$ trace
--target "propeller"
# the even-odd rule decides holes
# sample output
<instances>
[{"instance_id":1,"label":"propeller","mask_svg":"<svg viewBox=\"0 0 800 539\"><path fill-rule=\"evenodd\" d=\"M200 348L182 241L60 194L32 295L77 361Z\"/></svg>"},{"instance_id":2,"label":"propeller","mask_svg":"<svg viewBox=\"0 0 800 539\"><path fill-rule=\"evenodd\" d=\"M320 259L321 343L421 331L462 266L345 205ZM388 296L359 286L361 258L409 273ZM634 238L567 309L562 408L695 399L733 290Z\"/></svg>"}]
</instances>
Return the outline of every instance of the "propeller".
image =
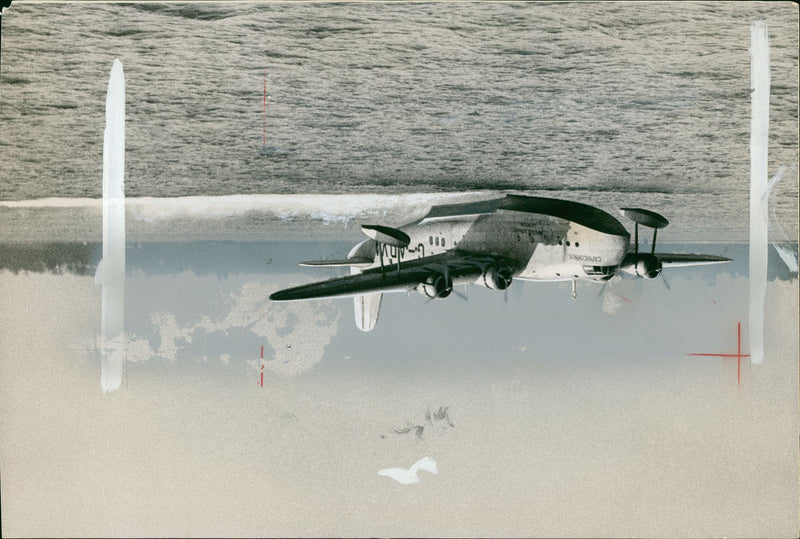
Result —
<instances>
[{"instance_id":1,"label":"propeller","mask_svg":"<svg viewBox=\"0 0 800 539\"><path fill-rule=\"evenodd\" d=\"M449 291L465 301L468 301L468 297L463 293L456 291L453 282L449 275L449 266L445 264L444 269L443 275L444 273L445 282L449 284Z\"/></svg>"},{"instance_id":2,"label":"propeller","mask_svg":"<svg viewBox=\"0 0 800 539\"><path fill-rule=\"evenodd\" d=\"M663 283L668 291L672 290L663 272L660 275Z\"/></svg>"},{"instance_id":3,"label":"propeller","mask_svg":"<svg viewBox=\"0 0 800 539\"><path fill-rule=\"evenodd\" d=\"M423 292L431 299L443 299L449 296L453 291L453 284L449 274L448 266L444 264L433 270L422 284L423 288ZM441 271L437 270L441 267Z\"/></svg>"},{"instance_id":4,"label":"propeller","mask_svg":"<svg viewBox=\"0 0 800 539\"><path fill-rule=\"evenodd\" d=\"M662 272L662 264L660 260L655 254L655 250L658 230L667 226L669 222L666 218L652 211L639 208L621 208L621 214L635 223L634 252L627 254L620 265L620 271L639 277L650 279L657 277ZM638 229L640 224L653 229L653 238L650 253L639 254L639 238Z\"/></svg>"}]
</instances>

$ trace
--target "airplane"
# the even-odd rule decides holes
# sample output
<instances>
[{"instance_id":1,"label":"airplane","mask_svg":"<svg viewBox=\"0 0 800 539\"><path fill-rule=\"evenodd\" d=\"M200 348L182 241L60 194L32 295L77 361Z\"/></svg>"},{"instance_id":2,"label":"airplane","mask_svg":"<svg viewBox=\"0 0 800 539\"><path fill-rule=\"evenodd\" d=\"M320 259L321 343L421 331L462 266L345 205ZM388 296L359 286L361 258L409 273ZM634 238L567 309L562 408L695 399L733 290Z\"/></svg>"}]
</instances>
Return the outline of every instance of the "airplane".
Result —
<instances>
[{"instance_id":1,"label":"airplane","mask_svg":"<svg viewBox=\"0 0 800 539\"><path fill-rule=\"evenodd\" d=\"M301 266L324 267L351 267L350 275L290 288L270 294L271 301L290 301L353 296L357 328L369 332L376 326L383 293L416 291L432 299L444 299L452 294L456 285L472 283L494 290L506 291L514 280L535 281L572 281L572 299L576 298L577 281L606 282L619 272L647 279L657 278L663 268L724 263L732 259L714 255L655 253L657 231L667 226L668 220L655 212L639 208L621 208L621 214L634 222L635 234L632 247L629 233L620 221L605 211L589 205L572 201L507 193L502 197L474 202L433 206L422 218L397 228L379 225L362 225L361 229L367 238L352 248L345 259L302 262ZM654 229L651 252L639 252L639 225Z\"/></svg>"}]
</instances>

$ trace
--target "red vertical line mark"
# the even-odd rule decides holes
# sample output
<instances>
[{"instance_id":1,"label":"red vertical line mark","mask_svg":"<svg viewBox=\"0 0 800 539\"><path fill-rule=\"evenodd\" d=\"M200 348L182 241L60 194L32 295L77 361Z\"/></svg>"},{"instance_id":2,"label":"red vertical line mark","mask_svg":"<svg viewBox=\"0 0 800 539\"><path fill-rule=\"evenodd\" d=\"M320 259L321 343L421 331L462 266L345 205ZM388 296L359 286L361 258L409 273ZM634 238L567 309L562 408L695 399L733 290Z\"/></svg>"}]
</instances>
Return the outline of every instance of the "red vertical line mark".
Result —
<instances>
[{"instance_id":1,"label":"red vertical line mark","mask_svg":"<svg viewBox=\"0 0 800 539\"><path fill-rule=\"evenodd\" d=\"M743 354L741 356L737 354L724 354L702 353L690 353L686 356L695 356L718 357L725 357L729 358L744 357L750 357L749 355Z\"/></svg>"},{"instance_id":2,"label":"red vertical line mark","mask_svg":"<svg viewBox=\"0 0 800 539\"><path fill-rule=\"evenodd\" d=\"M263 387L263 376L264 372L263 357L263 345L261 345L261 352L260 373L260 387L264 388Z\"/></svg>"},{"instance_id":3,"label":"red vertical line mark","mask_svg":"<svg viewBox=\"0 0 800 539\"><path fill-rule=\"evenodd\" d=\"M737 384L740 388L741 358L741 324L739 321L737 324Z\"/></svg>"}]
</instances>

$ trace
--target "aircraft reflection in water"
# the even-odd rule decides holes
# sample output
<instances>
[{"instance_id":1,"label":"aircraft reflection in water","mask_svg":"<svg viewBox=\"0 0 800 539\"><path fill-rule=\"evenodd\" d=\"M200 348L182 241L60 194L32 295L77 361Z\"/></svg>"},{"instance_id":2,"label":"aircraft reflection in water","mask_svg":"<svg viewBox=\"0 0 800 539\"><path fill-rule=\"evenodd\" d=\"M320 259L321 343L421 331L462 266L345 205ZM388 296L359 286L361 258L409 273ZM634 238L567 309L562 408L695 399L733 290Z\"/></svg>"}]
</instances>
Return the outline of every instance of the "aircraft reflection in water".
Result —
<instances>
[{"instance_id":1,"label":"aircraft reflection in water","mask_svg":"<svg viewBox=\"0 0 800 539\"><path fill-rule=\"evenodd\" d=\"M432 299L443 299L450 295L456 285L472 283L496 290L506 290L514 279L534 281L572 281L572 298L576 297L577 282L581 280L600 282L610 280L618 271L649 280L657 277L665 267L723 263L731 260L725 257L708 255L655 253L657 230L668 225L668 220L655 212L636 208L624 208L620 212L635 223L635 238L631 249L630 234L618 220L603 210L588 205L570 201L518 195L507 195L501 198L470 203L435 206L422 218L397 229L378 225L363 225L362 230L369 238L356 245L344 260L303 262L305 266L337 267L350 266L352 275L282 290L269 296L272 301L286 301L341 297L354 297L356 324L363 331L371 331L377 323L382 293L416 290ZM638 228L640 224L654 229L651 252L638 252Z\"/></svg>"}]
</instances>

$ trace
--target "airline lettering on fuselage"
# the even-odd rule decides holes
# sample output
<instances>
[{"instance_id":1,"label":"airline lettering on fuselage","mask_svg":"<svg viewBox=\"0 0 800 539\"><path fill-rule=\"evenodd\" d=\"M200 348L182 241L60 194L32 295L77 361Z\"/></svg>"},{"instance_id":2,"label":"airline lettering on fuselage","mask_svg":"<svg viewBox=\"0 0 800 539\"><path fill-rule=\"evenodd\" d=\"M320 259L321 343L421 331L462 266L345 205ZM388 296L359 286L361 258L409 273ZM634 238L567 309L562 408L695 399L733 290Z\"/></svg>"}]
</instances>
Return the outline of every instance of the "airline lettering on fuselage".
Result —
<instances>
[{"instance_id":1,"label":"airline lettering on fuselage","mask_svg":"<svg viewBox=\"0 0 800 539\"><path fill-rule=\"evenodd\" d=\"M569 259L583 262L587 262L600 263L602 260L602 258L598 256L581 255L573 254L569 254L568 257Z\"/></svg>"},{"instance_id":2,"label":"airline lettering on fuselage","mask_svg":"<svg viewBox=\"0 0 800 539\"><path fill-rule=\"evenodd\" d=\"M425 247L421 242L414 248L399 248L395 246L385 245L387 244L375 243L375 250L376 256L381 255L381 250L384 258L398 258L398 256L402 259L405 252L417 254L417 258L421 258L425 256Z\"/></svg>"}]
</instances>

